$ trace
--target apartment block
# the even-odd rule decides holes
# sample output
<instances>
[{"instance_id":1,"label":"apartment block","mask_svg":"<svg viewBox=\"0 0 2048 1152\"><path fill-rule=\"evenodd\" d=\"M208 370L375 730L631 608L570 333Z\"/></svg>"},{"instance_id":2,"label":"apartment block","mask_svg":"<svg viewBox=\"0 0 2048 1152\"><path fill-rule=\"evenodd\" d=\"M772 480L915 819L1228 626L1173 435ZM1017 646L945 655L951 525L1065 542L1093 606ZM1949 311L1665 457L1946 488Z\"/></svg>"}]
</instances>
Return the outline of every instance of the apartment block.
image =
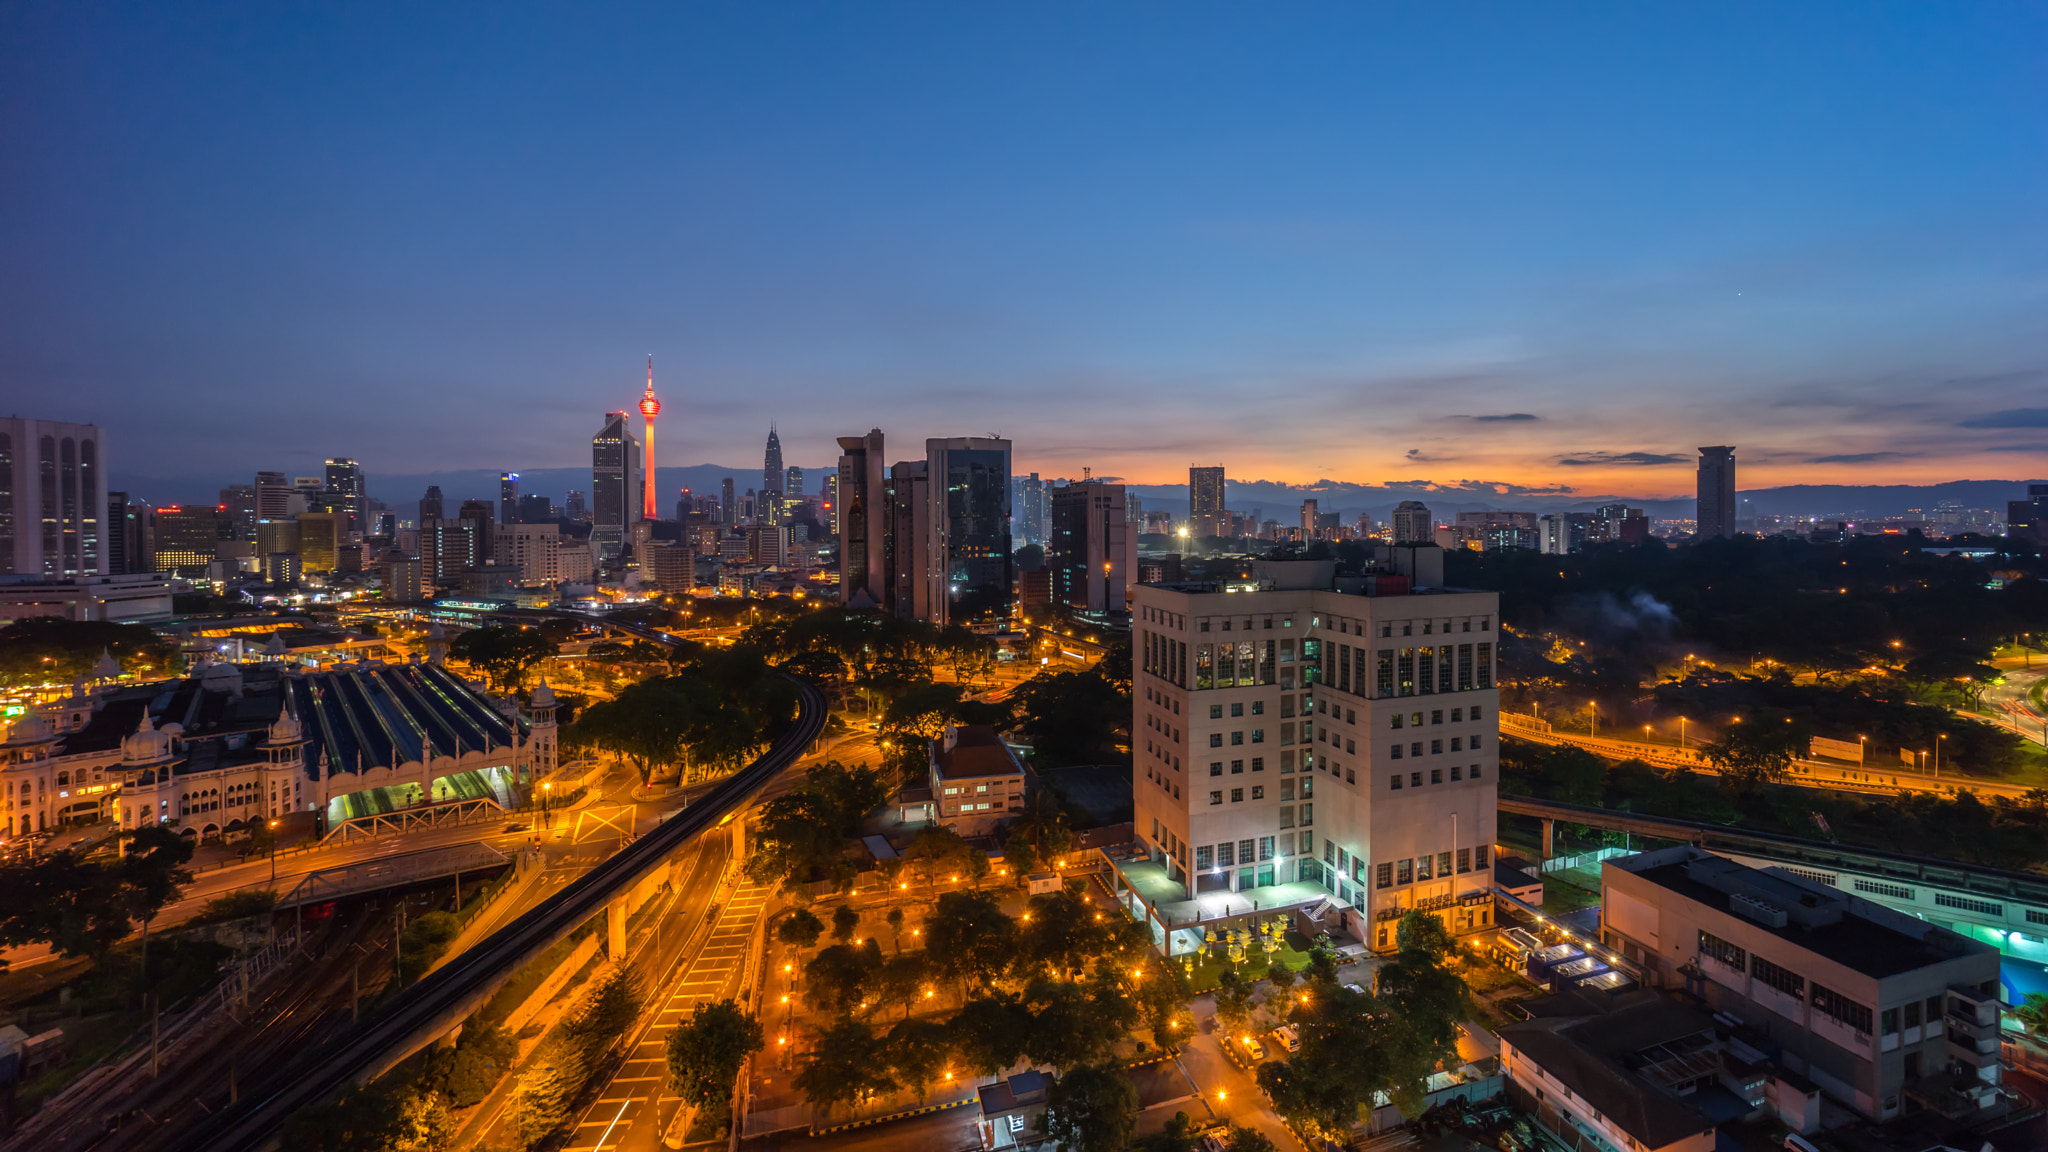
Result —
<instances>
[{"instance_id":1,"label":"apartment block","mask_svg":"<svg viewBox=\"0 0 2048 1152\"><path fill-rule=\"evenodd\" d=\"M1133 585L1135 834L1148 858L1124 869L1164 904L1193 900L1187 915L1207 916L1236 892L1266 907L1325 899L1342 906L1341 927L1378 950L1393 947L1392 924L1410 908L1439 912L1454 932L1490 926L1498 728L1494 657L1498 600L1495 593L1413 586L1408 578L1336 577L1330 562L1261 562L1245 583Z\"/></svg>"},{"instance_id":2,"label":"apartment block","mask_svg":"<svg viewBox=\"0 0 2048 1152\"><path fill-rule=\"evenodd\" d=\"M1738 1019L1781 1049L1776 1059L1838 1102L1871 1119L1890 1119L1913 1105L1956 1115L1995 1104L1999 1079L1998 1004L2000 957L1996 948L1777 867L1759 870L1686 845L1607 861L1603 866L1603 941L1642 969L1645 984L1687 990L1714 1010Z\"/></svg>"}]
</instances>

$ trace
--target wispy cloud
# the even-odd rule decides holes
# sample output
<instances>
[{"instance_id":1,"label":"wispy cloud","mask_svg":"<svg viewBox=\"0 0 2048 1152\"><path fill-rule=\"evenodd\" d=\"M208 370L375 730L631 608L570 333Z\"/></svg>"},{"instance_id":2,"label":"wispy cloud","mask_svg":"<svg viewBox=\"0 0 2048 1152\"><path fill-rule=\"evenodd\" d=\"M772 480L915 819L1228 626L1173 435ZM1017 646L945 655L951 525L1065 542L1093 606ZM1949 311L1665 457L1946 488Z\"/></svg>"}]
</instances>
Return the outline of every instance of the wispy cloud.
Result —
<instances>
[{"instance_id":1,"label":"wispy cloud","mask_svg":"<svg viewBox=\"0 0 2048 1152\"><path fill-rule=\"evenodd\" d=\"M2016 408L1987 413L1958 422L1957 427L1983 429L2048 428L2048 408Z\"/></svg>"},{"instance_id":2,"label":"wispy cloud","mask_svg":"<svg viewBox=\"0 0 2048 1152\"><path fill-rule=\"evenodd\" d=\"M1984 452L2029 454L2040 454L2048 457L2048 443L2035 443L2033 444L2017 444L1986 447L1976 450Z\"/></svg>"},{"instance_id":3,"label":"wispy cloud","mask_svg":"<svg viewBox=\"0 0 2048 1152\"><path fill-rule=\"evenodd\" d=\"M1537 421L1542 418L1532 413L1515 412L1500 414L1463 415L1455 418L1477 422L1493 423L1500 422L1526 422Z\"/></svg>"},{"instance_id":4,"label":"wispy cloud","mask_svg":"<svg viewBox=\"0 0 2048 1152\"><path fill-rule=\"evenodd\" d=\"M1567 466L1661 466L1686 462L1690 457L1678 454L1657 453L1645 451L1619 453L1605 452L1584 452L1568 454L1559 458L1558 463Z\"/></svg>"},{"instance_id":5,"label":"wispy cloud","mask_svg":"<svg viewBox=\"0 0 2048 1152\"><path fill-rule=\"evenodd\" d=\"M1450 458L1425 455L1421 450L1412 448L1406 451L1405 459L1406 463L1426 463L1445 462Z\"/></svg>"},{"instance_id":6,"label":"wispy cloud","mask_svg":"<svg viewBox=\"0 0 2048 1152\"><path fill-rule=\"evenodd\" d=\"M1859 464L1886 460L1910 458L1914 454L1898 451L1871 451L1873 452L1831 455L1806 458L1808 463L1823 464Z\"/></svg>"}]
</instances>

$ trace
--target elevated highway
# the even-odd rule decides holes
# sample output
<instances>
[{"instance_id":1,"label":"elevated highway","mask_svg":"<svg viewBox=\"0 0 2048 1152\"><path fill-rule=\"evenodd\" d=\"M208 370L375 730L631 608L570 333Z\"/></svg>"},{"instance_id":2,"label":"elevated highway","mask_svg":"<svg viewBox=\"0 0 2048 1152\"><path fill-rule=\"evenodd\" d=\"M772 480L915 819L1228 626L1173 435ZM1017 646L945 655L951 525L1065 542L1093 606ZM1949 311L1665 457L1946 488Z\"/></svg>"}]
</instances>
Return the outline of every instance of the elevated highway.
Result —
<instances>
[{"instance_id":1,"label":"elevated highway","mask_svg":"<svg viewBox=\"0 0 2048 1152\"><path fill-rule=\"evenodd\" d=\"M285 1119L303 1108L332 1098L350 1084L367 1083L450 1031L481 1006L519 968L596 916L606 913L654 871L665 866L671 853L700 833L735 819L761 787L797 760L822 732L826 717L826 700L812 684L792 676L800 695L798 720L759 759L707 791L698 801L626 847L524 915L404 991L376 1017L299 1054L280 1081L285 1086L220 1112L167 1146L177 1152L253 1152L277 1146Z\"/></svg>"},{"instance_id":2,"label":"elevated highway","mask_svg":"<svg viewBox=\"0 0 2048 1152\"><path fill-rule=\"evenodd\" d=\"M1891 908L1938 923L2000 947L2006 953L2039 962L2048 960L2048 875L2010 870L1699 822L1502 794L1498 799L1499 813L1542 820L1544 855L1549 856L1555 822L1562 822L1611 829L1660 841L1686 843L1759 867L1776 866Z\"/></svg>"},{"instance_id":3,"label":"elevated highway","mask_svg":"<svg viewBox=\"0 0 2048 1152\"><path fill-rule=\"evenodd\" d=\"M2030 786L1980 780L1956 774L1946 776L1882 766L1856 765L1838 761L1797 759L1782 783L1797 787L1889 795L1902 791L1944 793L1959 789L1983 797L2001 796L2018 799L2033 790ZM1500 712L1500 734L1552 746L1570 745L1612 760L1638 759L1660 768L1678 768L1716 776L1719 771L1696 746L1681 748L1666 744L1561 731L1547 721L1519 713Z\"/></svg>"}]
</instances>

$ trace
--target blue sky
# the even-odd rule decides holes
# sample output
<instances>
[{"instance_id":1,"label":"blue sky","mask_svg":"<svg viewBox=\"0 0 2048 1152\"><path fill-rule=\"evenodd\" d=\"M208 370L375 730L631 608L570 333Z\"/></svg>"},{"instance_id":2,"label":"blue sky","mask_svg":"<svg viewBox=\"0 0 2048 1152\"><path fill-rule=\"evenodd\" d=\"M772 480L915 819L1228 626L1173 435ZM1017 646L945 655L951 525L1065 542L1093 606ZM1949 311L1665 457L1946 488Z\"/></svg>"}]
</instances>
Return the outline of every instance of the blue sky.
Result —
<instances>
[{"instance_id":1,"label":"blue sky","mask_svg":"<svg viewBox=\"0 0 2048 1152\"><path fill-rule=\"evenodd\" d=\"M658 432L666 461L749 460L773 419L793 460L829 460L832 437L879 425L899 439L996 432L1014 438L1020 469L1164 481L1211 461L1246 479L1499 483L1663 495L1690 490L1694 445L1740 445L1745 483L1887 483L2048 473L2048 9L2035 5L841 5L103 6L25 3L0 12L0 407L108 426L117 476L173 477L230 467L300 471L324 454L352 454L382 473L577 465L604 410L630 404L651 351L667 408Z\"/></svg>"}]
</instances>

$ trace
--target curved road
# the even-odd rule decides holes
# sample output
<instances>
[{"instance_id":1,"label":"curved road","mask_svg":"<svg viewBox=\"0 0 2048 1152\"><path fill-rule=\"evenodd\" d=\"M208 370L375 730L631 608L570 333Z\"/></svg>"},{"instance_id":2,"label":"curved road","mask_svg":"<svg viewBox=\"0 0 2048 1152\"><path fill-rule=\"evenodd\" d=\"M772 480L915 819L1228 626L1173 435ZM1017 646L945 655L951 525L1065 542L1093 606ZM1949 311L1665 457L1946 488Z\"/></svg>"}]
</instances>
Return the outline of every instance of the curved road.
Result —
<instances>
[{"instance_id":1,"label":"curved road","mask_svg":"<svg viewBox=\"0 0 2048 1152\"><path fill-rule=\"evenodd\" d=\"M489 998L522 965L575 930L665 862L669 854L696 835L736 817L759 788L796 760L821 732L827 715L824 697L812 684L792 676L801 698L797 723L752 764L712 788L696 803L592 869L585 876L404 992L378 1017L299 1057L280 1091L224 1111L168 1146L178 1152L255 1152L275 1145L287 1117L307 1106L330 1098L351 1083L366 1083L452 1029Z\"/></svg>"}]
</instances>

